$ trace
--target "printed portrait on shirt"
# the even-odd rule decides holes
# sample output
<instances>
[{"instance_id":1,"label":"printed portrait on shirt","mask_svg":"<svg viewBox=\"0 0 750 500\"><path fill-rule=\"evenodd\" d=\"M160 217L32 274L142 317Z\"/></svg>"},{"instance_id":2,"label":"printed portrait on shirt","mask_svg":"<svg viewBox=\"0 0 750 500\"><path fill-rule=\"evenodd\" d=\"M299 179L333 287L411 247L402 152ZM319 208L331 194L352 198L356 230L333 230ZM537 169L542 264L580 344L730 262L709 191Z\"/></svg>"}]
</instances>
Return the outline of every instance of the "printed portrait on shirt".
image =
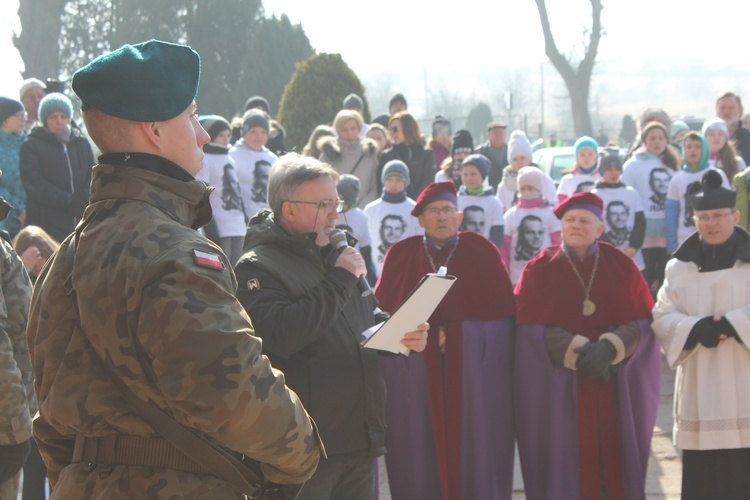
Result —
<instances>
[{"instance_id":1,"label":"printed portrait on shirt","mask_svg":"<svg viewBox=\"0 0 750 500\"><path fill-rule=\"evenodd\" d=\"M515 260L520 261L526 261L530 260L540 252L544 243L546 234L546 228L541 218L535 215L527 215L522 219L518 229L518 234L515 252Z\"/></svg>"},{"instance_id":2,"label":"printed portrait on shirt","mask_svg":"<svg viewBox=\"0 0 750 500\"><path fill-rule=\"evenodd\" d=\"M240 210L244 212L243 203L240 192L240 187L234 167L231 163L227 163L223 168L221 197L222 207L225 211Z\"/></svg>"},{"instance_id":3,"label":"printed portrait on shirt","mask_svg":"<svg viewBox=\"0 0 750 500\"><path fill-rule=\"evenodd\" d=\"M649 186L652 193L649 199L651 203L650 202L649 210L651 213L664 211L671 177L669 171L664 168L654 168L649 175Z\"/></svg>"},{"instance_id":4,"label":"printed portrait on shirt","mask_svg":"<svg viewBox=\"0 0 750 500\"><path fill-rule=\"evenodd\" d=\"M406 221L399 215L390 214L385 216L382 220L379 232L381 241L378 249L381 255L384 256L388 248L402 238L406 229Z\"/></svg>"},{"instance_id":5,"label":"printed portrait on shirt","mask_svg":"<svg viewBox=\"0 0 750 500\"><path fill-rule=\"evenodd\" d=\"M696 227L693 219L694 211L690 199L689 191L690 185L686 189L683 202L685 207L684 214L683 227Z\"/></svg>"},{"instance_id":6,"label":"printed portrait on shirt","mask_svg":"<svg viewBox=\"0 0 750 500\"><path fill-rule=\"evenodd\" d=\"M605 215L605 230L600 239L618 247L628 246L629 244L632 228L628 223L630 219L630 208L622 201L617 200L609 203L606 208Z\"/></svg>"},{"instance_id":7,"label":"printed portrait on shirt","mask_svg":"<svg viewBox=\"0 0 750 500\"><path fill-rule=\"evenodd\" d=\"M478 206L472 205L473 206L468 206L463 209L463 219L459 229L461 230L472 231L480 233L483 233L485 226L485 212L483 208Z\"/></svg>"},{"instance_id":8,"label":"printed portrait on shirt","mask_svg":"<svg viewBox=\"0 0 750 500\"><path fill-rule=\"evenodd\" d=\"M575 193L587 192L591 191L594 187L596 182L592 181L585 181L580 183L579 183L575 191Z\"/></svg>"},{"instance_id":9,"label":"printed portrait on shirt","mask_svg":"<svg viewBox=\"0 0 750 500\"><path fill-rule=\"evenodd\" d=\"M251 194L253 202L260 203L267 203L267 187L270 169L271 169L271 163L265 160L260 160L255 163L253 185Z\"/></svg>"}]
</instances>

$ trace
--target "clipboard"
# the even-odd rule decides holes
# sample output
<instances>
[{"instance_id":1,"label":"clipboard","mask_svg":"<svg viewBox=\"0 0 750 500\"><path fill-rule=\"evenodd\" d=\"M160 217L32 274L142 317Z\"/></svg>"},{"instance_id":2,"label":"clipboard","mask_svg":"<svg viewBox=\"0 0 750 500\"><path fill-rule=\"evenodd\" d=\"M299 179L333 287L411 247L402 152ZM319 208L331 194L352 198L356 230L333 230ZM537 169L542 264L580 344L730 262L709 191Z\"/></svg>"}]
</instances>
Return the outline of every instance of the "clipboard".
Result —
<instances>
[{"instance_id":1,"label":"clipboard","mask_svg":"<svg viewBox=\"0 0 750 500\"><path fill-rule=\"evenodd\" d=\"M413 331L417 325L426 322L458 278L452 276L432 274L427 274L392 315L384 322L374 326L362 333L367 339L362 343L363 347L408 355L410 350L400 342L406 332Z\"/></svg>"}]
</instances>

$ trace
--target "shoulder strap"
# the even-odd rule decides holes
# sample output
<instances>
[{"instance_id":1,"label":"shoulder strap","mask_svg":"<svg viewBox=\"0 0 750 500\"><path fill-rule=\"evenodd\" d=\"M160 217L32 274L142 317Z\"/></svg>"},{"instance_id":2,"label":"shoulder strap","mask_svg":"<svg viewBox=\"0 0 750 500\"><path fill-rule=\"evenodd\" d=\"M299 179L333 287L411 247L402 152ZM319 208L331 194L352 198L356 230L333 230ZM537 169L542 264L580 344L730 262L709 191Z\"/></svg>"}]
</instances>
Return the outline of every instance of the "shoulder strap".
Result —
<instances>
[{"instance_id":1,"label":"shoulder strap","mask_svg":"<svg viewBox=\"0 0 750 500\"><path fill-rule=\"evenodd\" d=\"M357 169L360 163L364 157L364 152L357 161L352 169L349 173L350 175L354 175L354 173Z\"/></svg>"},{"instance_id":2,"label":"shoulder strap","mask_svg":"<svg viewBox=\"0 0 750 500\"><path fill-rule=\"evenodd\" d=\"M111 365L102 358L91 343L80 321L76 293L72 283L73 266L79 229L84 228L82 223L69 240L66 256L68 274L65 284L66 289L72 297L79 320L78 325L103 369L113 383L118 388L129 405L165 439L186 455L216 476L225 480L238 490L251 498L261 498L254 496L262 492L263 480L249 468L250 460L245 464L221 447L211 442L206 437L179 423L151 400L144 401L137 396L117 374Z\"/></svg>"}]
</instances>

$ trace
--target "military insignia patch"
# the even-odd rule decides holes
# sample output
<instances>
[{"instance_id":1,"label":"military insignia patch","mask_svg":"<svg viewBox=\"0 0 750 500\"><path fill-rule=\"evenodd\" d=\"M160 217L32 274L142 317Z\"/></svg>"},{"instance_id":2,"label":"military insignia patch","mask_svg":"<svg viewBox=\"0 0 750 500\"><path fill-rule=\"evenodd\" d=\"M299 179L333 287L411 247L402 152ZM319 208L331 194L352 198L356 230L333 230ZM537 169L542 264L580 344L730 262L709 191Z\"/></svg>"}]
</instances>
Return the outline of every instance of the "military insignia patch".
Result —
<instances>
[{"instance_id":1,"label":"military insignia patch","mask_svg":"<svg viewBox=\"0 0 750 500\"><path fill-rule=\"evenodd\" d=\"M225 267L219 255L194 249L193 253L196 264L203 267L207 267L213 269L223 270Z\"/></svg>"},{"instance_id":2,"label":"military insignia patch","mask_svg":"<svg viewBox=\"0 0 750 500\"><path fill-rule=\"evenodd\" d=\"M257 278L254 278L249 280L246 283L248 290L259 290L260 288L260 284L258 279Z\"/></svg>"}]
</instances>

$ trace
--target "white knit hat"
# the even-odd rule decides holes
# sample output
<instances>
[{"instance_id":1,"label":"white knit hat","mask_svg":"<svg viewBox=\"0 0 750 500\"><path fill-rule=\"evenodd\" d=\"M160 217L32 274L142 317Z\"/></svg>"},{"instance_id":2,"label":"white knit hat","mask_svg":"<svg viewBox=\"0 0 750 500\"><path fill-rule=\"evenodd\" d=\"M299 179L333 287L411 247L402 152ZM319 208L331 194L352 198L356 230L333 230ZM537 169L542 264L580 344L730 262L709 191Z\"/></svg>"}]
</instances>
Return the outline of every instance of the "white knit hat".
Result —
<instances>
[{"instance_id":1,"label":"white knit hat","mask_svg":"<svg viewBox=\"0 0 750 500\"><path fill-rule=\"evenodd\" d=\"M508 162L510 163L514 157L521 156L527 156L531 162L532 152L530 143L525 133L521 130L515 130L510 135L508 142Z\"/></svg>"}]
</instances>

